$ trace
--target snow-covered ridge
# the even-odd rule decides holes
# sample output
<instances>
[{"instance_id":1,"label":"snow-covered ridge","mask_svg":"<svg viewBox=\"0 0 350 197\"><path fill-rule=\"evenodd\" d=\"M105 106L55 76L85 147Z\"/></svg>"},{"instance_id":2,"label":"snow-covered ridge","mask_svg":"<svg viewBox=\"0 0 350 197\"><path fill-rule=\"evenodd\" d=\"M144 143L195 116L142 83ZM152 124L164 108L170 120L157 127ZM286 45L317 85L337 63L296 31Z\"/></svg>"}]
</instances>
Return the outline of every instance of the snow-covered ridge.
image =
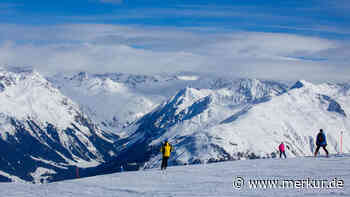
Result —
<instances>
[{"instance_id":1,"label":"snow-covered ridge","mask_svg":"<svg viewBox=\"0 0 350 197\"><path fill-rule=\"evenodd\" d=\"M130 151L141 146L150 151L144 153L145 168L158 166L160 162L160 152L154 151L164 139L168 139L174 146L174 155L170 160L171 164L198 163L241 158L257 158L274 157L277 153L276 148L281 141L286 142L289 156L296 156L311 155L315 149L315 137L319 129L324 129L327 133L329 148L331 152L339 151L339 132L344 131L344 140L349 140L350 123L348 118L350 99L347 86L343 85L326 83L317 85L303 80L298 82L288 90L283 88L284 86L270 81L248 80L241 80L230 85L226 84L214 89L206 89L186 88L182 90L151 112L136 122L137 128L131 138L143 140L133 141L134 145L128 145ZM344 144L343 151L350 151L350 146Z\"/></svg>"},{"instance_id":2,"label":"snow-covered ridge","mask_svg":"<svg viewBox=\"0 0 350 197\"><path fill-rule=\"evenodd\" d=\"M151 95L143 94L135 90L136 82L143 83L147 81L153 82L155 80L144 77L133 77L118 73L114 74L95 75L82 72L71 77L61 76L56 76L48 79L66 95L78 102L81 107L90 117L99 122L101 126L119 133L121 135L123 134L121 128L141 117L155 107L161 101L162 97L157 95Z\"/></svg>"},{"instance_id":3,"label":"snow-covered ridge","mask_svg":"<svg viewBox=\"0 0 350 197\"><path fill-rule=\"evenodd\" d=\"M135 144L134 147L138 149L152 150L144 152L145 161L150 161L146 163L146 167L151 167L159 165L159 152L153 152L159 145L164 139L170 139L175 148L175 155L172 159L173 164L190 163L195 163L199 161L206 161L214 159L228 159L233 157L231 153L227 152L223 147L214 143L216 139L226 138L223 136L214 137L212 133L205 132L210 128L219 124L234 114L247 107L256 104L269 101L270 98L283 94L287 90L283 86L278 84L256 80L240 80L236 81L232 81L230 86L226 85L221 88L209 89L202 89L190 87L185 88L179 91L167 101L160 105L154 110L147 114L134 124L138 125L134 134L130 136L130 141ZM128 145L130 149L125 152L134 151L133 146ZM140 139L139 141L134 139Z\"/></svg>"},{"instance_id":4,"label":"snow-covered ridge","mask_svg":"<svg viewBox=\"0 0 350 197\"><path fill-rule=\"evenodd\" d=\"M193 73L164 74L151 76L116 73L100 74L91 74L84 72L71 75L58 75L47 78L30 69L0 69L0 101L5 104L0 107L1 143L10 144L6 151L12 150L12 144L32 152L16 152L17 155L27 155L30 165L41 167L37 170L27 168L24 174L15 174L10 168L20 169L21 165L16 163L24 158L11 158L10 165L6 166L3 174L10 174L21 179L29 180L28 175L47 177L45 173L59 175L61 170L68 169L72 170L71 166L83 166L76 163L81 161L96 164L112 159L119 165L123 162L137 162L147 168L158 166L160 162L159 145L165 139L169 139L174 146L174 151L170 161L171 165L190 163L201 163L244 158L262 158L275 157L277 145L283 140L286 144L288 156L296 156L311 155L314 150L314 139L319 129L323 128L327 134L330 152L339 151L339 132L344 131L344 141L349 140L350 84L314 84L302 79L290 87L281 82L253 79L233 79L226 77L211 77ZM39 155L26 144L28 140L34 143ZM192 80L180 78L184 76L199 76ZM350 147L344 144L343 151L349 151ZM108 131L112 131L123 138L118 137Z\"/></svg>"},{"instance_id":5,"label":"snow-covered ridge","mask_svg":"<svg viewBox=\"0 0 350 197\"><path fill-rule=\"evenodd\" d=\"M0 144L2 144L2 159L0 162L3 174L11 174L7 178L17 177L23 180L36 182L41 180L48 179L52 180L69 178L62 175L59 171L67 171L79 161L90 162L102 162L110 158L110 154L117 136L99 129L94 122L81 111L79 105L64 95L56 88L36 71L29 69L24 70L13 68L9 69L3 68L0 71L0 85L1 89L0 94Z\"/></svg>"},{"instance_id":6,"label":"snow-covered ridge","mask_svg":"<svg viewBox=\"0 0 350 197\"><path fill-rule=\"evenodd\" d=\"M65 96L61 94L58 90L52 87L50 83L37 72L28 70L17 72L12 72L12 70L4 70L0 71L0 87L2 87L2 91L0 94L0 100L2 104L0 110L3 116L15 117L19 120L23 120L29 118L40 120L46 120L47 122L54 123L57 127L64 128L68 127L76 115L76 111L78 111L78 105L73 102Z\"/></svg>"},{"instance_id":7,"label":"snow-covered ridge","mask_svg":"<svg viewBox=\"0 0 350 197\"><path fill-rule=\"evenodd\" d=\"M117 73L95 74L90 74L85 72L81 72L71 76L59 75L49 78L50 81L66 95L76 101L81 105L85 112L105 126L113 130L117 131L135 121L151 111L159 104L163 102L185 87L189 87L203 91L208 90L219 90L223 93L226 92L228 96L234 97L235 93L249 95L251 96L243 98L247 100L254 100L254 98L270 95L271 96L283 93L287 87L281 83L246 79L235 79L212 77L202 77L193 73L162 74L152 76ZM181 76L196 76L196 80L182 80ZM242 98L236 97L236 102L240 103Z\"/></svg>"}]
</instances>

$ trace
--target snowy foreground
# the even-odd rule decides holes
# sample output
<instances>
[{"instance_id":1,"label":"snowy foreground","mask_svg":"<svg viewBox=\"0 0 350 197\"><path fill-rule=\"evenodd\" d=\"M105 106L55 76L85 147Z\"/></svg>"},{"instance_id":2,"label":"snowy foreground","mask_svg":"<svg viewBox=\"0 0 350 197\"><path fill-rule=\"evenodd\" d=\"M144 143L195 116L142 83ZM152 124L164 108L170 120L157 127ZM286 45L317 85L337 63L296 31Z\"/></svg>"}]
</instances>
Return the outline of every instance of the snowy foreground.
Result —
<instances>
[{"instance_id":1,"label":"snowy foreground","mask_svg":"<svg viewBox=\"0 0 350 197\"><path fill-rule=\"evenodd\" d=\"M165 173L157 169L133 172L126 172L55 183L34 185L30 184L8 183L0 184L0 196L13 197L61 197L72 196L76 197L80 196L85 197L102 197L159 196L206 196L210 197L219 196L323 196L350 196L350 175L349 171L350 161L350 155L344 156L333 156L329 158L322 157L316 158L311 157L299 158L292 158L284 160L277 159L255 160L249 160L198 165L187 166L169 167ZM249 187L249 181L254 179L263 180L276 180L280 181L276 188L260 189L253 189ZM312 181L321 180L327 180L330 182L337 177L336 185L330 185L333 187L337 186L340 188L310 188L318 185L312 185ZM281 180L295 180L294 184L295 188L289 184L289 188L282 188ZM243 178L245 185L239 190L234 188L234 184L239 185L237 177ZM304 188L296 182L304 180ZM308 178L311 184L305 185Z\"/></svg>"}]
</instances>

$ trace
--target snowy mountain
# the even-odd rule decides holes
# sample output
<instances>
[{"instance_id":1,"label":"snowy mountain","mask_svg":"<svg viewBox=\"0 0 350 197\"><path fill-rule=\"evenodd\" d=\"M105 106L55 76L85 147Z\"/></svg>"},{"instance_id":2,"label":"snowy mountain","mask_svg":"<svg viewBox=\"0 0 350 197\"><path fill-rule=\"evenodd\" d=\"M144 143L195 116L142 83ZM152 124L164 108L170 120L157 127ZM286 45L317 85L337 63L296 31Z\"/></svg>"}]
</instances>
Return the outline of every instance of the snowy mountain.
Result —
<instances>
[{"instance_id":1,"label":"snowy mountain","mask_svg":"<svg viewBox=\"0 0 350 197\"><path fill-rule=\"evenodd\" d=\"M134 75L117 73L103 74L91 74L84 72L79 72L81 73L70 75L56 75L47 79L66 95L79 103L84 112L86 113L95 120L99 122L101 126L108 130L112 130L120 135L123 135L123 127L127 126L150 111L164 99L165 99L164 95L152 92L151 90L142 88L146 85L149 86L160 81L161 80L151 76Z\"/></svg>"},{"instance_id":2,"label":"snowy mountain","mask_svg":"<svg viewBox=\"0 0 350 197\"><path fill-rule=\"evenodd\" d=\"M273 98L285 93L287 89L285 85L275 82L244 79L239 79L235 81L230 81L229 85L221 85L211 89L204 89L186 88L181 90L174 96L143 117L134 124L132 128L136 128L134 133L124 141L122 153L118 154L120 160L143 162L147 162L146 167L153 167L159 165L160 156L159 151L161 142L165 139L169 139L174 146L175 150L174 155L171 159L172 164L194 163L218 160L232 159L232 148L230 144L230 152L222 146L214 142L229 137L224 135L215 135L221 131L206 132L211 128L237 118L246 111L258 104L270 101Z\"/></svg>"},{"instance_id":3,"label":"snowy mountain","mask_svg":"<svg viewBox=\"0 0 350 197\"><path fill-rule=\"evenodd\" d=\"M278 143L285 142L288 156L300 156L311 155L314 150L315 137L319 129L324 129L327 135L329 150L334 153L340 150L339 138L340 132L344 131L343 138L344 142L349 141L350 84L322 84L316 85L306 81L299 81L292 85L282 82L252 79L241 79L184 72L149 76L117 73L91 74L84 72L69 75L61 74L45 78L30 69L16 69L8 68L1 70L0 85L0 98L3 104L0 108L1 142L4 148L1 153L1 160L0 179L4 181L13 180L37 181L41 179L58 180L76 177L75 166L81 166L81 172L88 176L116 172L120 166L135 162L145 168L158 167L161 159L160 150L161 142L167 139L174 145L174 151L169 161L171 165L191 164L250 158L269 158L276 156ZM347 144L343 143L343 151L349 152L350 148Z\"/></svg>"},{"instance_id":4,"label":"snowy mountain","mask_svg":"<svg viewBox=\"0 0 350 197\"><path fill-rule=\"evenodd\" d=\"M266 92L263 88L267 88L268 84L276 89L276 95L282 89L286 89L286 85L279 83L265 81L267 87L255 87L258 93L250 92L250 85L255 85L244 79L232 79L228 77L222 77L205 75L196 73L182 72L171 74L160 74L152 76L117 73L95 74L90 74L86 72L81 72L74 74L58 74L48 79L52 84L70 98L79 103L84 112L102 124L100 125L121 135L124 135L123 129L143 116L151 111L161 103L165 101L179 91L187 87L199 89L210 89L214 90L223 89L231 89L239 87L240 94L246 94L245 100L254 100L253 96L263 97ZM238 102L242 98L236 98Z\"/></svg>"},{"instance_id":5,"label":"snowy mountain","mask_svg":"<svg viewBox=\"0 0 350 197\"><path fill-rule=\"evenodd\" d=\"M1 146L0 153L0 179L3 181L29 181L36 182L48 180L51 181L65 179L75 177L75 172L76 166L83 165L96 165L112 158L115 153L114 144L118 137L114 134L102 130L80 110L79 105L64 95L42 76L38 73L29 68L0 68L0 142Z\"/></svg>"},{"instance_id":6,"label":"snowy mountain","mask_svg":"<svg viewBox=\"0 0 350 197\"><path fill-rule=\"evenodd\" d=\"M287 155L294 156L312 155L315 149L315 137L320 128L326 131L329 150L334 153L340 150L339 140L341 131L344 131L343 138L344 142L349 140L350 122L347 115L350 111L350 97L349 86L345 84L323 84L317 85L304 81L299 81L288 90L285 85L270 81L248 80L237 80L236 84L232 83L228 86L219 86L219 88L205 89L186 88L180 91L174 96L140 119L133 126L135 132L123 143L123 151L119 155L120 160L133 161L144 163L146 168L159 166L161 157L159 151L161 142L167 139L174 145L173 155L170 159L171 164L201 163L244 158L272 158L277 154L277 147L280 142L285 142L287 149ZM348 152L350 148L349 144L343 144L343 150Z\"/></svg>"}]
</instances>

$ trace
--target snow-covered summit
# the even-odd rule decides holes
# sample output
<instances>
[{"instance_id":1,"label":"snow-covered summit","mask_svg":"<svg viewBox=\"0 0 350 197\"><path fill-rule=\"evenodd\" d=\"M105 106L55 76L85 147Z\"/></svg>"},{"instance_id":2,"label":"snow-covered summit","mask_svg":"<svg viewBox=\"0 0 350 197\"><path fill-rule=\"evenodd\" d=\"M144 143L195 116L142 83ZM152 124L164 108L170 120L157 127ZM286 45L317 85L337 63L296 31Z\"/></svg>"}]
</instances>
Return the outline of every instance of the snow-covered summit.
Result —
<instances>
[{"instance_id":1,"label":"snow-covered summit","mask_svg":"<svg viewBox=\"0 0 350 197\"><path fill-rule=\"evenodd\" d=\"M46 173L58 179L59 167L78 165L78 161L105 162L111 159L119 165L124 162L137 162L146 168L157 167L160 161L159 145L167 138L174 146L174 151L170 160L170 164L202 163L245 158L267 158L276 156L276 147L281 141L285 142L288 156L297 156L310 155L314 150L314 139L320 127L326 131L330 152L338 151L340 145L338 141L340 131L344 131L344 140L348 140L350 125L348 118L350 111L350 89L348 84L314 84L303 79L289 87L285 83L267 80L230 78L189 73L161 74L150 76L118 73L96 74L82 72L71 75L57 75L46 79L31 69L0 69L0 99L5 105L0 107L1 142L7 144L9 151L13 144L23 146L32 152L18 152L18 155L30 155L29 162L40 170L26 168L26 172L42 175ZM32 180L26 174L19 175L10 170L21 158L15 158L2 174L13 175L26 180ZM35 151L22 144L28 141L34 143L41 154L34 156ZM344 144L343 151L349 151L350 147ZM119 138L108 131L118 134Z\"/></svg>"},{"instance_id":2,"label":"snow-covered summit","mask_svg":"<svg viewBox=\"0 0 350 197\"><path fill-rule=\"evenodd\" d=\"M99 129L94 122L85 115L80 109L79 105L64 95L42 76L33 70L28 69L24 70L13 68L4 68L0 70L0 85L1 89L0 94L0 124L1 162L0 176L4 176L14 180L39 181L42 179L62 179L69 178L57 172L70 171L69 166L79 165L80 161L95 163L102 162L109 159L114 154L113 143L117 138L117 136Z\"/></svg>"},{"instance_id":3,"label":"snow-covered summit","mask_svg":"<svg viewBox=\"0 0 350 197\"><path fill-rule=\"evenodd\" d=\"M50 81L66 95L79 103L84 112L97 121L105 128L122 134L121 129L125 126L136 120L156 106L163 98L162 96L150 94L143 94L135 89L136 80L140 83L146 83L139 78L145 79L146 78L128 76L119 73L111 74L91 74L84 72L82 72L70 77L59 75L49 78Z\"/></svg>"},{"instance_id":4,"label":"snow-covered summit","mask_svg":"<svg viewBox=\"0 0 350 197\"><path fill-rule=\"evenodd\" d=\"M174 143L175 151L175 156L171 159L173 163L194 163L203 161L227 159L233 158L231 152L226 151L223 147L214 143L218 139L227 137L206 132L210 128L219 125L224 121L228 119L234 114L238 114L257 104L269 101L273 97L283 94L286 90L283 85L264 81L254 80L239 80L237 81L231 81L231 85L213 89L203 89L191 87L184 88L178 92L168 100L149 113L144 116L134 124L135 131L129 138L128 147L121 156L124 158L123 154L127 155L129 151L134 152L134 148L139 149L143 149L144 161L148 161L146 167L156 166L159 162L159 152L154 152L164 139L169 139Z\"/></svg>"},{"instance_id":5,"label":"snow-covered summit","mask_svg":"<svg viewBox=\"0 0 350 197\"><path fill-rule=\"evenodd\" d=\"M70 124L78 110L78 106L52 86L47 80L38 73L33 70L20 70L12 68L13 69L2 69L0 72L0 86L2 90L0 96L1 103L0 110L3 115L14 117L20 121L29 117L33 119L42 120L53 123L60 128L65 128L70 125Z\"/></svg>"},{"instance_id":6,"label":"snow-covered summit","mask_svg":"<svg viewBox=\"0 0 350 197\"><path fill-rule=\"evenodd\" d=\"M231 81L230 86L225 83L217 83L220 88L204 89L189 87L181 90L167 101L162 104L135 123L135 132L130 137L130 142L124 154L143 146L145 167L153 167L159 165L160 159L160 154L157 148L164 139L168 139L174 146L174 153L170 160L172 164L207 162L230 159L274 157L277 153L276 148L281 141L286 143L289 156L311 155L315 148L314 144L316 135L319 129L323 128L327 133L329 148L331 152L339 151L339 140L340 131L344 131L344 141L349 138L350 123L348 119L350 99L344 85L340 85L327 83L323 84L313 84L304 80L296 83L301 85L297 88L284 89L284 85L269 81L244 79L237 81ZM349 151L350 147L344 145L343 150Z\"/></svg>"},{"instance_id":7,"label":"snow-covered summit","mask_svg":"<svg viewBox=\"0 0 350 197\"><path fill-rule=\"evenodd\" d=\"M70 76L57 75L48 79L66 95L76 101L81 105L85 112L105 126L113 130L122 134L122 128L136 121L144 115L150 112L159 104L165 101L179 91L187 87L200 90L202 95L203 91L220 90L222 95L221 100L236 99L235 103L241 103L243 99L252 101L262 97L278 95L286 91L287 86L281 83L270 81L263 81L251 79L235 79L213 76L204 76L199 74L183 72L172 74L161 74L150 76L118 73L92 74L81 72ZM185 77L191 77L190 81ZM238 96L232 95L237 94Z\"/></svg>"}]
</instances>

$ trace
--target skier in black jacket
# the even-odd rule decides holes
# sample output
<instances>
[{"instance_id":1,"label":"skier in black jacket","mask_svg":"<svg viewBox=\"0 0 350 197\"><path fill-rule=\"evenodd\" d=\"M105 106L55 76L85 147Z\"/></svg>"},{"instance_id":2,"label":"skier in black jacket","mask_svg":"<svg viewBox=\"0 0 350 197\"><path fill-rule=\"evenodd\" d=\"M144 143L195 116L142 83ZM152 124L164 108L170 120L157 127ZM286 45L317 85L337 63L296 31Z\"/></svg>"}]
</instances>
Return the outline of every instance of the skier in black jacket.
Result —
<instances>
[{"instance_id":1,"label":"skier in black jacket","mask_svg":"<svg viewBox=\"0 0 350 197\"><path fill-rule=\"evenodd\" d=\"M326 136L321 128L320 131L317 136L316 139L316 145L317 147L315 152L314 155L316 157L321 146L323 148L326 153L327 158L329 155L328 150L326 148L327 145Z\"/></svg>"}]
</instances>

